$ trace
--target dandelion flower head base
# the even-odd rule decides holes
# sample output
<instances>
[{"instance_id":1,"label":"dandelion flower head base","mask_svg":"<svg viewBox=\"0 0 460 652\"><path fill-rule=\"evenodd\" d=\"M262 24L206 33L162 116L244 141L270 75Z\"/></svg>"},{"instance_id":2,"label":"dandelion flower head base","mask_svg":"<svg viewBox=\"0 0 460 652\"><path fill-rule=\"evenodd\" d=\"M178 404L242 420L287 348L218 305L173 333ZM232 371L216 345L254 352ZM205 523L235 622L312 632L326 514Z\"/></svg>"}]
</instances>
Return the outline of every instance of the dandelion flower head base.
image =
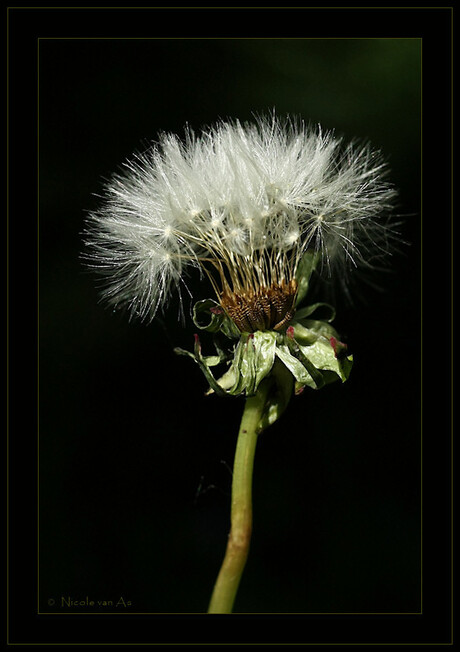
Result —
<instances>
[{"instance_id":1,"label":"dandelion flower head base","mask_svg":"<svg viewBox=\"0 0 460 652\"><path fill-rule=\"evenodd\" d=\"M295 301L297 293L297 283L294 279L278 283L272 283L269 287L264 286L255 291L250 290L243 293L225 293L221 298L220 303L230 318L234 322L241 332L252 332L272 329L276 331L281 329L293 318L295 311Z\"/></svg>"}]
</instances>

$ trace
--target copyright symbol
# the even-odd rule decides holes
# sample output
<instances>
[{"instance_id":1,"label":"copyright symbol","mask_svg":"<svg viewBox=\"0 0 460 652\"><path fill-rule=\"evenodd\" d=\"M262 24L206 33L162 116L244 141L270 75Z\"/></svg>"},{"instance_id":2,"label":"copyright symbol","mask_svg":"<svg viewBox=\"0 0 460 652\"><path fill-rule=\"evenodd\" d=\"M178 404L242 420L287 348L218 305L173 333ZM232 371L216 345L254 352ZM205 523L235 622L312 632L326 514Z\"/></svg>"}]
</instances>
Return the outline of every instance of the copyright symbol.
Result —
<instances>
[{"instance_id":1,"label":"copyright symbol","mask_svg":"<svg viewBox=\"0 0 460 652\"><path fill-rule=\"evenodd\" d=\"M53 606L55 604L55 600L51 598L47 600L47 602L49 606Z\"/></svg>"}]
</instances>

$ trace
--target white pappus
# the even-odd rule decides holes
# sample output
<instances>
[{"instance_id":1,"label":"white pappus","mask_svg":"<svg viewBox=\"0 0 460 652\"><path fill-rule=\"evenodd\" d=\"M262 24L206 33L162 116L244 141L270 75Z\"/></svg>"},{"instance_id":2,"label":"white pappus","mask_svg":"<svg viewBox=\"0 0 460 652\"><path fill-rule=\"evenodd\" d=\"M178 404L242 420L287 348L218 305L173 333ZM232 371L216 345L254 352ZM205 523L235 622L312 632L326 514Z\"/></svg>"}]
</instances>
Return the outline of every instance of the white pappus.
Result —
<instances>
[{"instance_id":1,"label":"white pappus","mask_svg":"<svg viewBox=\"0 0 460 652\"><path fill-rule=\"evenodd\" d=\"M114 306L127 308L132 315L149 321L166 302L172 290L179 289L189 269L197 268L205 272L222 306L238 325L239 313L249 310L249 321L243 321L240 330L278 328L289 320L296 290L296 271L303 253L313 249L320 253L319 271L323 274L345 276L348 269L372 266L390 250L389 242L393 233L389 218L396 192L386 180L388 167L381 155L367 144L345 143L330 132L306 125L302 121L271 116L257 118L250 124L224 120L198 134L187 128L184 140L170 134L161 134L158 142L125 163L106 185L101 207L88 216L85 234L86 259L104 278L103 297Z\"/></svg>"}]
</instances>

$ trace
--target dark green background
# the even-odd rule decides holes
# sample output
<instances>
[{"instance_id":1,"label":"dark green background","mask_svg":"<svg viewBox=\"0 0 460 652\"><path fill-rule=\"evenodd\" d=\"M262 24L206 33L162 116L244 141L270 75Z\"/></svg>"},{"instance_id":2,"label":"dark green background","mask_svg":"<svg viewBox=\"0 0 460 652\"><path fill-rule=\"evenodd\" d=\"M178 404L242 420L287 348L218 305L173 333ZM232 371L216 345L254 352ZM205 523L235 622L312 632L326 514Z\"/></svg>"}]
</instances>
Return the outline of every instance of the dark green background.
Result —
<instances>
[{"instance_id":1,"label":"dark green background","mask_svg":"<svg viewBox=\"0 0 460 652\"><path fill-rule=\"evenodd\" d=\"M254 481L254 527L252 548L234 610L242 612L418 612L420 608L420 233L421 43L419 38L243 39L41 39L39 43L39 280L40 609L59 612L61 596L115 601L121 596L132 602L131 612L204 613L222 559L228 531L230 472L242 401L203 396L207 385L196 366L173 354L173 346L192 347L194 326L177 324L177 303L151 326L130 322L100 305L94 279L80 263L85 212L96 208L103 178L109 176L127 157L165 130L181 134L186 122L196 129L225 117L250 120L253 113L275 109L279 115L294 114L343 136L368 138L390 161L392 180L400 190L398 211L406 216L401 236L410 243L394 256L391 273L377 279L384 292L364 291L364 299L351 307L339 300L337 325L347 337L356 362L349 382L297 397L282 420L263 434L257 448ZM211 289L191 279L195 300L211 296Z\"/></svg>"}]
</instances>

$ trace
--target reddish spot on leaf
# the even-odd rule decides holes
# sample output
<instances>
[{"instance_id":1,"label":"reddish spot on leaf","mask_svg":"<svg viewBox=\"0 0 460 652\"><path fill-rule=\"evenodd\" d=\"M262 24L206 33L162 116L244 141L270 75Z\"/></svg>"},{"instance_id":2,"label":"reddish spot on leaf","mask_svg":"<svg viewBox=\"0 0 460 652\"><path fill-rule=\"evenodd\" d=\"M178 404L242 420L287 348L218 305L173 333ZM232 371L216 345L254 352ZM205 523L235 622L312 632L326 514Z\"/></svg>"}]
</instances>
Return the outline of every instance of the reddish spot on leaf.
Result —
<instances>
[{"instance_id":1,"label":"reddish spot on leaf","mask_svg":"<svg viewBox=\"0 0 460 652\"><path fill-rule=\"evenodd\" d=\"M294 339L294 330L293 326L289 326L286 331L286 335L291 339Z\"/></svg>"},{"instance_id":2,"label":"reddish spot on leaf","mask_svg":"<svg viewBox=\"0 0 460 652\"><path fill-rule=\"evenodd\" d=\"M337 359L337 355L343 350L345 350L348 348L347 344L337 340L335 337L331 337L330 340L331 345L334 351L335 356Z\"/></svg>"},{"instance_id":3,"label":"reddish spot on leaf","mask_svg":"<svg viewBox=\"0 0 460 652\"><path fill-rule=\"evenodd\" d=\"M222 308L218 306L210 308L210 312L214 314L219 315L223 313L224 312Z\"/></svg>"}]
</instances>

